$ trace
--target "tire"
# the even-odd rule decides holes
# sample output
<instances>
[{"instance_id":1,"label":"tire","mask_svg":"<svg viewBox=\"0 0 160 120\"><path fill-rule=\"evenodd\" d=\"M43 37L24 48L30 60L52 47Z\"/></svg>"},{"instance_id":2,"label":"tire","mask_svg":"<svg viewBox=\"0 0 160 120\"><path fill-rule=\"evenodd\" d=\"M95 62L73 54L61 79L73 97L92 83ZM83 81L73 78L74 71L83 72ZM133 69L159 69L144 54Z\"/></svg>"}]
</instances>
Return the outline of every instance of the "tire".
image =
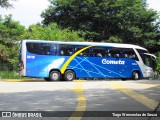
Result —
<instances>
[{"instance_id":1,"label":"tire","mask_svg":"<svg viewBox=\"0 0 160 120\"><path fill-rule=\"evenodd\" d=\"M44 80L48 81L52 81L48 78L44 78Z\"/></svg>"},{"instance_id":2,"label":"tire","mask_svg":"<svg viewBox=\"0 0 160 120\"><path fill-rule=\"evenodd\" d=\"M122 78L122 81L126 81L127 79L126 78Z\"/></svg>"},{"instance_id":3,"label":"tire","mask_svg":"<svg viewBox=\"0 0 160 120\"><path fill-rule=\"evenodd\" d=\"M134 71L132 74L132 79L135 80L139 80L140 79L140 75L138 71Z\"/></svg>"},{"instance_id":4,"label":"tire","mask_svg":"<svg viewBox=\"0 0 160 120\"><path fill-rule=\"evenodd\" d=\"M75 78L75 72L71 70L67 70L64 74L64 80L67 81L73 81Z\"/></svg>"},{"instance_id":5,"label":"tire","mask_svg":"<svg viewBox=\"0 0 160 120\"><path fill-rule=\"evenodd\" d=\"M61 75L59 71L51 71L49 75L50 82L51 81L59 81L61 79Z\"/></svg>"}]
</instances>

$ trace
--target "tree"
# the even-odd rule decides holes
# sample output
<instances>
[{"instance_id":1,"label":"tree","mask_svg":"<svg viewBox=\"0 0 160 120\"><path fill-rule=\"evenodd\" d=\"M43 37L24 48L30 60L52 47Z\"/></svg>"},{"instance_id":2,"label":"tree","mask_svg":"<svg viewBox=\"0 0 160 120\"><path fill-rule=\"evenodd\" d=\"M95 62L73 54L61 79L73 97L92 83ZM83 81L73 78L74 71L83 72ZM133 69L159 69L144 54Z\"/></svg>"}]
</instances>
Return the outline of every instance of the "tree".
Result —
<instances>
[{"instance_id":1,"label":"tree","mask_svg":"<svg viewBox=\"0 0 160 120\"><path fill-rule=\"evenodd\" d=\"M47 9L40 15L45 19L41 22L45 25L55 22L62 28L68 28L72 30L79 30L83 31L83 35L85 35L85 39L96 41L101 42L99 41L112 42L119 42L137 44L146 47L150 49L152 48L152 52L156 52L158 50L153 48L153 44L160 48L160 45L156 43L158 43L160 39L158 36L159 32L158 33L159 22L155 22L159 17L158 13L152 10L148 9L146 3L141 0L51 0L50 2L51 4L48 9Z\"/></svg>"},{"instance_id":2,"label":"tree","mask_svg":"<svg viewBox=\"0 0 160 120\"><path fill-rule=\"evenodd\" d=\"M12 4L8 2L10 1L8 0L0 0L0 7L5 8L13 7L12 6ZM14 1L16 0L12 0Z\"/></svg>"},{"instance_id":3,"label":"tree","mask_svg":"<svg viewBox=\"0 0 160 120\"><path fill-rule=\"evenodd\" d=\"M19 22L15 21L12 20L12 16L10 14L9 16L5 16L5 18L4 19L0 17L0 62L4 63L8 63L14 66L15 65L17 64L18 60L18 46L15 42L15 41L20 39L21 33L22 35L25 31L25 27L19 24Z\"/></svg>"},{"instance_id":4,"label":"tree","mask_svg":"<svg viewBox=\"0 0 160 120\"><path fill-rule=\"evenodd\" d=\"M61 41L83 41L84 39L79 37L78 35L79 33L78 31L74 32L76 31L69 31L69 29L65 29L61 30L56 23L53 23L47 26L43 26L39 25L40 24L30 26L26 32L22 35L21 34L21 39L31 39L46 40Z\"/></svg>"},{"instance_id":5,"label":"tree","mask_svg":"<svg viewBox=\"0 0 160 120\"><path fill-rule=\"evenodd\" d=\"M157 59L157 66L156 71L159 72L160 75L160 51L156 53Z\"/></svg>"}]
</instances>

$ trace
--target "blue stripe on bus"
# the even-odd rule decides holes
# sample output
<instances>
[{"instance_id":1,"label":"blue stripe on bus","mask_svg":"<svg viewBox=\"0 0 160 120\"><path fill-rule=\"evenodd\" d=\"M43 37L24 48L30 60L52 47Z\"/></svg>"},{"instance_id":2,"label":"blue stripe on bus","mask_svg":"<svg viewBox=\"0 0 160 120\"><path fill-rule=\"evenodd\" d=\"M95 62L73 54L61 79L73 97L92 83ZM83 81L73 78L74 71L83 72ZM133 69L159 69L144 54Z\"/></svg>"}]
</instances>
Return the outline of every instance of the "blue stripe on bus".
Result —
<instances>
[{"instance_id":1,"label":"blue stripe on bus","mask_svg":"<svg viewBox=\"0 0 160 120\"><path fill-rule=\"evenodd\" d=\"M132 70L137 70L141 72L141 71L138 65L135 60L130 59L126 58L110 58L90 57L83 57L77 56L72 60L66 69L73 69L76 73L76 77L81 78L81 77L84 78L131 78L132 74ZM52 69L59 69L59 71L67 60L68 60L69 56L52 56L42 55L38 55L27 53L26 62L27 62L26 71L26 76L41 77L48 77L49 75L49 71Z\"/></svg>"}]
</instances>

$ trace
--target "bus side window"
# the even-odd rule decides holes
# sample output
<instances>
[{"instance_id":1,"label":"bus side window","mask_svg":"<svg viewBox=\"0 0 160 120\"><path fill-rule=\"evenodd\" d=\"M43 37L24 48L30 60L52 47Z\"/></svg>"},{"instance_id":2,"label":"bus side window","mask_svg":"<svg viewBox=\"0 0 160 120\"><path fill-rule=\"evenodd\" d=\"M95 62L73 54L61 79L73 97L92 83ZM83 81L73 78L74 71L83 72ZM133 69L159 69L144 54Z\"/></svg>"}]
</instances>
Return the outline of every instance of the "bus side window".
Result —
<instances>
[{"instance_id":1,"label":"bus side window","mask_svg":"<svg viewBox=\"0 0 160 120\"><path fill-rule=\"evenodd\" d=\"M86 56L85 57L89 56L89 51L87 50L85 50L82 52L82 56Z\"/></svg>"},{"instance_id":2,"label":"bus side window","mask_svg":"<svg viewBox=\"0 0 160 120\"><path fill-rule=\"evenodd\" d=\"M132 48L124 48L122 49L123 53L123 57L122 55L123 58L128 58L136 60L138 60L138 58L136 54Z\"/></svg>"},{"instance_id":3,"label":"bus side window","mask_svg":"<svg viewBox=\"0 0 160 120\"><path fill-rule=\"evenodd\" d=\"M109 51L109 52L111 55L110 56L114 58L118 58L121 57L121 49L119 48L111 48Z\"/></svg>"},{"instance_id":4,"label":"bus side window","mask_svg":"<svg viewBox=\"0 0 160 120\"><path fill-rule=\"evenodd\" d=\"M111 53L107 53L107 56L105 56L111 58L112 57Z\"/></svg>"},{"instance_id":5,"label":"bus side window","mask_svg":"<svg viewBox=\"0 0 160 120\"><path fill-rule=\"evenodd\" d=\"M97 53L96 56L97 57L103 57L101 53Z\"/></svg>"},{"instance_id":6,"label":"bus side window","mask_svg":"<svg viewBox=\"0 0 160 120\"><path fill-rule=\"evenodd\" d=\"M49 53L49 48L45 47L43 49L43 53L44 55L48 55Z\"/></svg>"},{"instance_id":7,"label":"bus side window","mask_svg":"<svg viewBox=\"0 0 160 120\"><path fill-rule=\"evenodd\" d=\"M101 47L94 47L93 51L95 55L95 57L105 57L105 48Z\"/></svg>"},{"instance_id":8,"label":"bus side window","mask_svg":"<svg viewBox=\"0 0 160 120\"><path fill-rule=\"evenodd\" d=\"M128 58L128 54L124 54L124 58Z\"/></svg>"},{"instance_id":9,"label":"bus side window","mask_svg":"<svg viewBox=\"0 0 160 120\"><path fill-rule=\"evenodd\" d=\"M144 53L148 53L148 51L139 49L136 49L143 60L144 61L145 60L145 56Z\"/></svg>"},{"instance_id":10,"label":"bus side window","mask_svg":"<svg viewBox=\"0 0 160 120\"><path fill-rule=\"evenodd\" d=\"M60 52L60 55L64 56L62 55L64 55L64 51L62 49Z\"/></svg>"},{"instance_id":11,"label":"bus side window","mask_svg":"<svg viewBox=\"0 0 160 120\"><path fill-rule=\"evenodd\" d=\"M69 56L73 55L75 50L74 46L70 45L67 45L63 44L59 46L60 50L59 49L59 54L62 56Z\"/></svg>"},{"instance_id":12,"label":"bus side window","mask_svg":"<svg viewBox=\"0 0 160 120\"><path fill-rule=\"evenodd\" d=\"M60 55L63 56L69 56L68 51L68 45L63 45L63 44L59 46L60 48Z\"/></svg>"},{"instance_id":13,"label":"bus side window","mask_svg":"<svg viewBox=\"0 0 160 120\"><path fill-rule=\"evenodd\" d=\"M72 49L68 49L67 51L67 55L70 56L74 53L73 52Z\"/></svg>"},{"instance_id":14,"label":"bus side window","mask_svg":"<svg viewBox=\"0 0 160 120\"><path fill-rule=\"evenodd\" d=\"M52 44L46 43L42 43L41 46L41 54L44 55L49 55L50 53L50 45Z\"/></svg>"},{"instance_id":15,"label":"bus side window","mask_svg":"<svg viewBox=\"0 0 160 120\"><path fill-rule=\"evenodd\" d=\"M83 48L77 46L76 48L75 46L75 52L79 51L79 50ZM82 52L77 55L78 56L83 56L83 53Z\"/></svg>"},{"instance_id":16,"label":"bus side window","mask_svg":"<svg viewBox=\"0 0 160 120\"><path fill-rule=\"evenodd\" d=\"M91 57L95 57L95 54L92 47L91 49L90 47L88 56Z\"/></svg>"},{"instance_id":17,"label":"bus side window","mask_svg":"<svg viewBox=\"0 0 160 120\"><path fill-rule=\"evenodd\" d=\"M74 46L71 46L66 48L67 50L67 55L69 56L73 55L75 50Z\"/></svg>"},{"instance_id":18,"label":"bus side window","mask_svg":"<svg viewBox=\"0 0 160 120\"><path fill-rule=\"evenodd\" d=\"M27 51L34 54L40 54L40 44L38 43L26 43Z\"/></svg>"},{"instance_id":19,"label":"bus side window","mask_svg":"<svg viewBox=\"0 0 160 120\"><path fill-rule=\"evenodd\" d=\"M115 54L115 57L118 58L120 57L120 54Z\"/></svg>"},{"instance_id":20,"label":"bus side window","mask_svg":"<svg viewBox=\"0 0 160 120\"><path fill-rule=\"evenodd\" d=\"M78 56L86 56L84 57L89 56L89 50L87 49L78 54ZM76 52L84 48L86 46L82 46L80 47L76 47L75 52Z\"/></svg>"},{"instance_id":21,"label":"bus side window","mask_svg":"<svg viewBox=\"0 0 160 120\"><path fill-rule=\"evenodd\" d=\"M49 52L49 55L57 55L57 48L55 44L51 44Z\"/></svg>"}]
</instances>

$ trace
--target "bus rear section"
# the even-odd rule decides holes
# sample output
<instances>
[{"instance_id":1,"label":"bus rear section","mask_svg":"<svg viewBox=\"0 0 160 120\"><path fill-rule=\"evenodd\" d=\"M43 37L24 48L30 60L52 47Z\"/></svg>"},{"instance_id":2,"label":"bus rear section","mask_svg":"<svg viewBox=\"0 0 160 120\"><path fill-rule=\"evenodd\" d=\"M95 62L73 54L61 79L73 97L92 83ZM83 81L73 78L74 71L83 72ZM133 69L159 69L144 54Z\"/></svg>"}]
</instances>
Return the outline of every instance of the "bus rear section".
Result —
<instances>
[{"instance_id":1,"label":"bus rear section","mask_svg":"<svg viewBox=\"0 0 160 120\"><path fill-rule=\"evenodd\" d=\"M18 65L19 75L23 77L24 76L26 76L26 46L25 41L21 41L20 43L19 52L19 61Z\"/></svg>"}]
</instances>

